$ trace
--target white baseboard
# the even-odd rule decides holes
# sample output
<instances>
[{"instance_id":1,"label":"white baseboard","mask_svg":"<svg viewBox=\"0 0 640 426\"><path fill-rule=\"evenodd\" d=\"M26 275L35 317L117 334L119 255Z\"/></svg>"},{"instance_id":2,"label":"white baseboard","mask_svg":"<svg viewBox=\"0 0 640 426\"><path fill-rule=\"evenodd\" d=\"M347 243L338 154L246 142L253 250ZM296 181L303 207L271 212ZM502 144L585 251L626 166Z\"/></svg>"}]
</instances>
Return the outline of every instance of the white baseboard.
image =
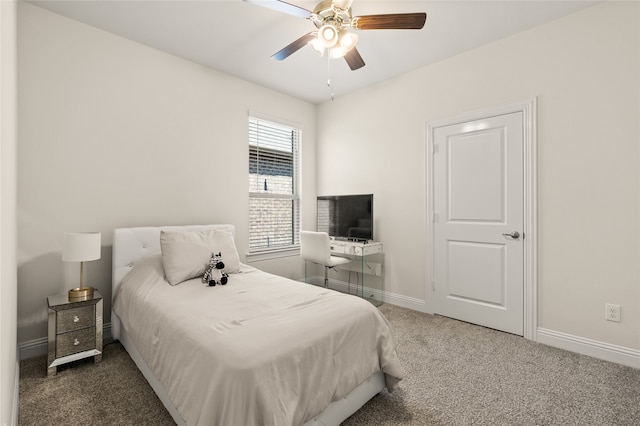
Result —
<instances>
[{"instance_id":1,"label":"white baseboard","mask_svg":"<svg viewBox=\"0 0 640 426\"><path fill-rule=\"evenodd\" d=\"M581 354L616 363L636 368L640 368L640 350L633 349L568 334L538 327L536 341L540 343Z\"/></svg>"},{"instance_id":2,"label":"white baseboard","mask_svg":"<svg viewBox=\"0 0 640 426\"><path fill-rule=\"evenodd\" d=\"M31 358L45 354L47 354L47 345L48 341L47 337L41 338L19 343L18 345L19 353L19 359L23 360Z\"/></svg>"},{"instance_id":3,"label":"white baseboard","mask_svg":"<svg viewBox=\"0 0 640 426\"><path fill-rule=\"evenodd\" d=\"M18 346L19 360L23 360L46 354L48 351L48 340L47 336L42 338L35 339L28 341L19 343ZM112 340L111 329L111 323L103 324L103 342L107 343Z\"/></svg>"},{"instance_id":4,"label":"white baseboard","mask_svg":"<svg viewBox=\"0 0 640 426\"><path fill-rule=\"evenodd\" d=\"M424 300L410 297L393 293L383 292L382 300L386 303L420 312L426 313L426 303Z\"/></svg>"},{"instance_id":5,"label":"white baseboard","mask_svg":"<svg viewBox=\"0 0 640 426\"><path fill-rule=\"evenodd\" d=\"M364 292L367 298L372 298L376 300L413 310L421 312L425 312L426 308L426 304L424 300L401 295L367 287L365 287ZM342 281L333 279L329 279L329 287L342 292L347 293L349 289L349 283ZM318 276L307 277L307 282L314 285L323 286L324 281L324 277ZM351 292L355 294L355 289L360 287L355 284L351 284ZM303 279L299 281L304 281Z\"/></svg>"}]
</instances>

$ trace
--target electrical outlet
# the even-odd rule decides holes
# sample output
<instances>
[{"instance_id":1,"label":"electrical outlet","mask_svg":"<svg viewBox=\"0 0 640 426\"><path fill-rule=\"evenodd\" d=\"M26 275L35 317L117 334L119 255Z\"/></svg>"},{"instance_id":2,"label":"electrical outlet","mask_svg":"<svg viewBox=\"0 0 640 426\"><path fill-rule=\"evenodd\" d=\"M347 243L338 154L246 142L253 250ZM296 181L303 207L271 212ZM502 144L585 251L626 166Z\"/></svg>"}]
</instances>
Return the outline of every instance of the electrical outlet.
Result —
<instances>
[{"instance_id":1,"label":"electrical outlet","mask_svg":"<svg viewBox=\"0 0 640 426\"><path fill-rule=\"evenodd\" d=\"M620 322L621 313L621 309L620 305L611 304L606 302L605 307L605 320L617 322Z\"/></svg>"}]
</instances>

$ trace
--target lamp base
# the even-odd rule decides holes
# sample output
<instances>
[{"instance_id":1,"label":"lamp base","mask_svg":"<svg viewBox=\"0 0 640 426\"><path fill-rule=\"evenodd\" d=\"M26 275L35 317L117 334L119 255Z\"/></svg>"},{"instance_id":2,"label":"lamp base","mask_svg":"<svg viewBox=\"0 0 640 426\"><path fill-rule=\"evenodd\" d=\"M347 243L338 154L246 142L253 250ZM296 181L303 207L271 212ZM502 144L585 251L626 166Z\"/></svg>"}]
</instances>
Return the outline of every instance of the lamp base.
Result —
<instances>
[{"instance_id":1,"label":"lamp base","mask_svg":"<svg viewBox=\"0 0 640 426\"><path fill-rule=\"evenodd\" d=\"M89 300L93 298L94 289L91 287L84 287L80 288L76 288L72 289L68 292L69 301L78 301Z\"/></svg>"}]
</instances>

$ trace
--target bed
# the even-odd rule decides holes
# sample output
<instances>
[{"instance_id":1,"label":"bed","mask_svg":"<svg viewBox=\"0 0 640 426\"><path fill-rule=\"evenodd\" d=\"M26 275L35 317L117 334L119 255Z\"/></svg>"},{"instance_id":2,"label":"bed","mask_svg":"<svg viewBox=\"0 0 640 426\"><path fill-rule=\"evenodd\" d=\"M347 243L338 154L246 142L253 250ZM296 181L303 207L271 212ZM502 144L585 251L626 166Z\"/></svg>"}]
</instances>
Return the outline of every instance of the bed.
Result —
<instances>
[{"instance_id":1,"label":"bed","mask_svg":"<svg viewBox=\"0 0 640 426\"><path fill-rule=\"evenodd\" d=\"M113 245L112 334L123 345L178 425L338 425L384 388L392 391L403 376L389 325L381 313L366 300L270 274L240 263L226 285L208 286L197 276L174 285L168 284L173 278L172 266L167 259L167 236L230 235L233 242L234 229L233 225L193 225L181 226L121 228L114 231ZM235 246L222 244L225 264Z\"/></svg>"}]
</instances>

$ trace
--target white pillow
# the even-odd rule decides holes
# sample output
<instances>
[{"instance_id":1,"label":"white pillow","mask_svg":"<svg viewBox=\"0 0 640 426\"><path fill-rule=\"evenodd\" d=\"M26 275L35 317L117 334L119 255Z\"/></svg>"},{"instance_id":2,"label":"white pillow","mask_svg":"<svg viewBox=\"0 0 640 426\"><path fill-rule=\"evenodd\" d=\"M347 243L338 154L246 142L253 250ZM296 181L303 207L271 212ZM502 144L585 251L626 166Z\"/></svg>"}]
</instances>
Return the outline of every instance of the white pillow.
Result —
<instances>
[{"instance_id":1,"label":"white pillow","mask_svg":"<svg viewBox=\"0 0 640 426\"><path fill-rule=\"evenodd\" d=\"M160 240L163 268L167 279L171 285L176 285L189 279L203 275L207 267L212 254L220 252L225 266L222 271L226 273L236 273L240 271L239 264L239 256L231 232L223 230L212 229L198 232L181 232L161 231Z\"/></svg>"}]
</instances>

